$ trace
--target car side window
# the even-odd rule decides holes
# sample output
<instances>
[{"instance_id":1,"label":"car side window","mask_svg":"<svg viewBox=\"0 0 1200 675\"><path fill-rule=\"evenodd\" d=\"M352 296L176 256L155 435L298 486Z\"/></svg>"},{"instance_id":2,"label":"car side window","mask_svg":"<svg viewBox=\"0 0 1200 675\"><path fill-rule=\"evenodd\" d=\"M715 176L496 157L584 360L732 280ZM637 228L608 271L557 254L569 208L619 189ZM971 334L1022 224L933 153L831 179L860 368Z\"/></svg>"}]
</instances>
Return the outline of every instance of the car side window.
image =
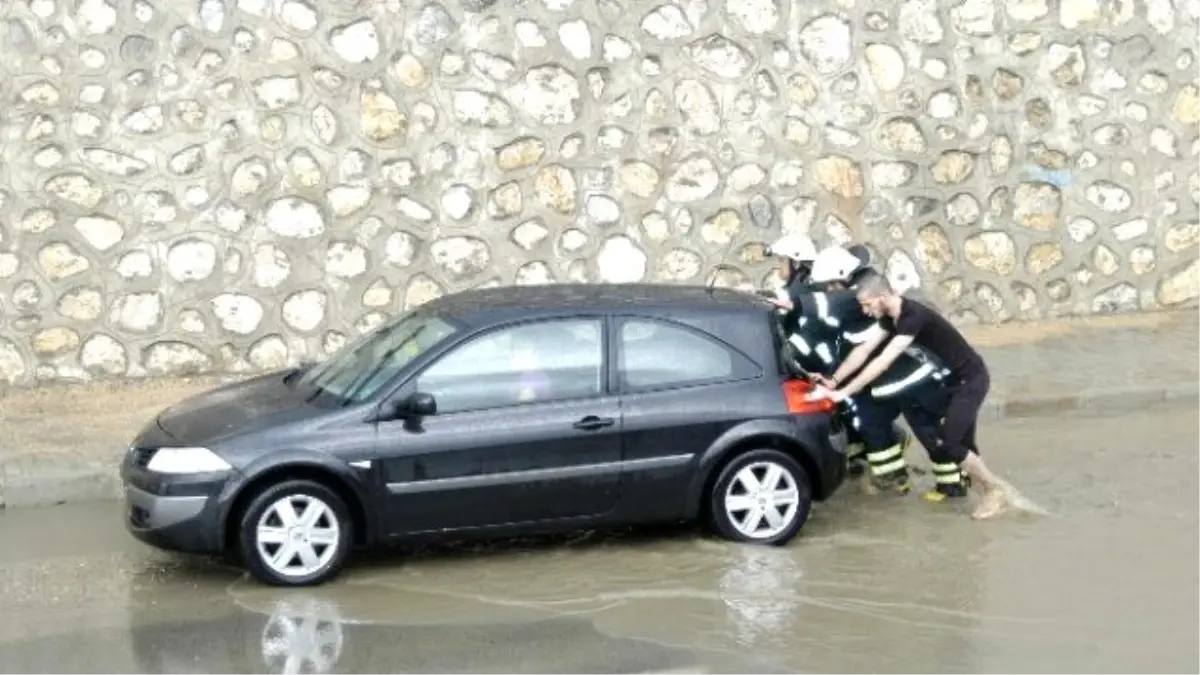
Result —
<instances>
[{"instance_id":1,"label":"car side window","mask_svg":"<svg viewBox=\"0 0 1200 675\"><path fill-rule=\"evenodd\" d=\"M627 319L621 325L619 332L619 376L623 391L632 391L676 387L733 378L745 359L725 346L694 331L664 322L647 319Z\"/></svg>"},{"instance_id":2,"label":"car side window","mask_svg":"<svg viewBox=\"0 0 1200 675\"><path fill-rule=\"evenodd\" d=\"M500 329L475 337L444 355L417 377L416 390L433 395L440 414L540 402L592 397L602 392L603 355L602 320L589 318L537 322Z\"/></svg>"}]
</instances>

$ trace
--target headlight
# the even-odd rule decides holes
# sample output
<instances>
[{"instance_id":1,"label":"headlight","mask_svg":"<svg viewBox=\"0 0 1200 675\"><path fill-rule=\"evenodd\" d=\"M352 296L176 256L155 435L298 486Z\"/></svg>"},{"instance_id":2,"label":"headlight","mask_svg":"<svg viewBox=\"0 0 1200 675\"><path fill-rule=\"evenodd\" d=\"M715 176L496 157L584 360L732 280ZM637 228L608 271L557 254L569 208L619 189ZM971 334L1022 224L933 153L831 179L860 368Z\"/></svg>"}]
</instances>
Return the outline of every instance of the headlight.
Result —
<instances>
[{"instance_id":1,"label":"headlight","mask_svg":"<svg viewBox=\"0 0 1200 675\"><path fill-rule=\"evenodd\" d=\"M147 465L148 471L170 474L194 474L216 472L232 469L231 465L207 448L199 447L165 447L157 450L152 457Z\"/></svg>"}]
</instances>

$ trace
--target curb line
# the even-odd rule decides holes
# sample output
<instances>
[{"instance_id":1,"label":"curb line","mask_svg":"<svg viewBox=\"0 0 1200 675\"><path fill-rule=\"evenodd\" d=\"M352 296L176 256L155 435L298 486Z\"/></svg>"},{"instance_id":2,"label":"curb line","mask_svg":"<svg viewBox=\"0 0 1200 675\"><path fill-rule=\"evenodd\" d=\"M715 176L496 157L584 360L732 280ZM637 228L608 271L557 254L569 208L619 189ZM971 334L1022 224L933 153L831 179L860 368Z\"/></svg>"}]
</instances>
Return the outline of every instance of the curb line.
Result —
<instances>
[{"instance_id":1,"label":"curb line","mask_svg":"<svg viewBox=\"0 0 1200 675\"><path fill-rule=\"evenodd\" d=\"M1151 386L1117 387L1099 390L1085 390L1070 394L1032 395L1010 400L1000 399L986 400L980 414L980 420L991 421L1052 416L1062 413L1087 410L1087 411L1121 413L1145 409L1161 403L1200 401L1200 381Z\"/></svg>"},{"instance_id":2,"label":"curb line","mask_svg":"<svg viewBox=\"0 0 1200 675\"><path fill-rule=\"evenodd\" d=\"M97 462L93 460L79 464L53 465L36 465L28 467L0 466L0 511L9 508L56 505L71 502L108 501L120 499L122 491L118 462L121 454L117 452L111 464Z\"/></svg>"},{"instance_id":3,"label":"curb line","mask_svg":"<svg viewBox=\"0 0 1200 675\"><path fill-rule=\"evenodd\" d=\"M122 490L117 463L122 453L114 452L112 465L91 460L82 465L17 467L0 465L0 509L54 505L68 502L109 501L119 499ZM1200 382L1187 382L1164 386L1125 387L1100 390L1087 390L1071 394L1033 395L1010 400L1000 399L987 400L980 412L980 420L992 422L1008 419L1036 418L1083 410L1099 412L1125 413L1149 408L1162 403L1197 403L1200 399Z\"/></svg>"}]
</instances>

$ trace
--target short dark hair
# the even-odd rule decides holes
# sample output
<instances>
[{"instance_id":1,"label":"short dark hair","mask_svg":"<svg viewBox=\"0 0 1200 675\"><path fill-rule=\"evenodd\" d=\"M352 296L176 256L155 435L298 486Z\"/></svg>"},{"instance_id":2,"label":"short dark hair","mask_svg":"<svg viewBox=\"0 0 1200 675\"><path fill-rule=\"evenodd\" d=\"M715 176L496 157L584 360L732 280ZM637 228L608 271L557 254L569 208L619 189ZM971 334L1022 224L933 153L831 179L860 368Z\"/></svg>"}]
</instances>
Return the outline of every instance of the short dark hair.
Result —
<instances>
[{"instance_id":1,"label":"short dark hair","mask_svg":"<svg viewBox=\"0 0 1200 675\"><path fill-rule=\"evenodd\" d=\"M876 271L872 271L864 275L862 279L858 281L856 290L859 297L871 298L871 299L895 294L892 287L886 277Z\"/></svg>"}]
</instances>

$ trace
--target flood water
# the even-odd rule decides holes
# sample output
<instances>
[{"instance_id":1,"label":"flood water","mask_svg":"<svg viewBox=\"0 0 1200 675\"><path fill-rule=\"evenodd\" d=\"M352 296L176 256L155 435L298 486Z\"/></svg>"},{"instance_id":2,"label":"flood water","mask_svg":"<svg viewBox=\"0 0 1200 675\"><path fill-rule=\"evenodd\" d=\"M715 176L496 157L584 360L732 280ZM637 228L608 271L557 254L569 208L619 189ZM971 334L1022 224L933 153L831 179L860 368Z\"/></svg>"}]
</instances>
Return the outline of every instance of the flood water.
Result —
<instances>
[{"instance_id":1,"label":"flood water","mask_svg":"<svg viewBox=\"0 0 1200 675\"><path fill-rule=\"evenodd\" d=\"M801 537L783 549L732 545L680 528L596 533L527 541L441 546L360 556L335 583L316 589L286 591L256 586L239 571L208 560L177 557L147 549L125 535L115 503L0 512L0 672L987 672L1197 672L1200 668L1197 418L1195 407L1173 406L1114 418L1082 415L990 425L980 431L986 458L1049 515L1010 513L992 522L972 522L968 505L925 504L918 497L863 496L852 484L817 510Z\"/></svg>"}]
</instances>

